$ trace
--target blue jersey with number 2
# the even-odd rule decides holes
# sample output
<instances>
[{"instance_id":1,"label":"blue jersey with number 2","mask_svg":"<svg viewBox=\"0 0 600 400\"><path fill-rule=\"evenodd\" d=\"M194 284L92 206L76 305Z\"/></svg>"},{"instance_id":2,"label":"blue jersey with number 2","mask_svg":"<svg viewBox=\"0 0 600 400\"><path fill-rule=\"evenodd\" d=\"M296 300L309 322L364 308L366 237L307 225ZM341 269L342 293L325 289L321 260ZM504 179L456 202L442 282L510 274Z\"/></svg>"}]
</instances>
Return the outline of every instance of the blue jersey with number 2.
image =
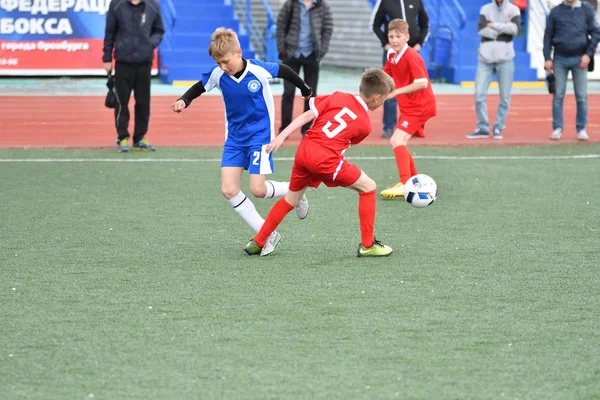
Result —
<instances>
[{"instance_id":1,"label":"blue jersey with number 2","mask_svg":"<svg viewBox=\"0 0 600 400\"><path fill-rule=\"evenodd\" d=\"M217 66L211 71L202 75L202 82L207 92L215 88L219 89L222 93L226 111L226 143L243 146L268 144L275 136L274 123L275 115L273 97L269 84L270 80L278 75L279 65L275 63L269 63L249 58L245 69L239 79L226 73Z\"/></svg>"}]
</instances>

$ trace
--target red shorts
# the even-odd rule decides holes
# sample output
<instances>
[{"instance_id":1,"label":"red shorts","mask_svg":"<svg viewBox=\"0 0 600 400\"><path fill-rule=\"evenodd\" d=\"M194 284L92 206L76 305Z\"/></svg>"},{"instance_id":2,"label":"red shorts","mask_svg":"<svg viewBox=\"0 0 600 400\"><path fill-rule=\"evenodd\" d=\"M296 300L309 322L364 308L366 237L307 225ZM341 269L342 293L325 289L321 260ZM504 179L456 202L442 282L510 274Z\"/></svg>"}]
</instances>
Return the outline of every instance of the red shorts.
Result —
<instances>
[{"instance_id":1,"label":"red shorts","mask_svg":"<svg viewBox=\"0 0 600 400\"><path fill-rule=\"evenodd\" d=\"M421 137L424 137L424 128L426 123L430 117L414 116L405 115L400 115L397 123L396 128L405 132L410 135Z\"/></svg>"},{"instance_id":2,"label":"red shorts","mask_svg":"<svg viewBox=\"0 0 600 400\"><path fill-rule=\"evenodd\" d=\"M301 143L296 153L289 186L289 191L299 191L308 186L316 188L322 183L329 187L346 187L352 185L360 178L362 171L356 166L349 162L339 155L335 155L332 151L310 141L305 139Z\"/></svg>"}]
</instances>

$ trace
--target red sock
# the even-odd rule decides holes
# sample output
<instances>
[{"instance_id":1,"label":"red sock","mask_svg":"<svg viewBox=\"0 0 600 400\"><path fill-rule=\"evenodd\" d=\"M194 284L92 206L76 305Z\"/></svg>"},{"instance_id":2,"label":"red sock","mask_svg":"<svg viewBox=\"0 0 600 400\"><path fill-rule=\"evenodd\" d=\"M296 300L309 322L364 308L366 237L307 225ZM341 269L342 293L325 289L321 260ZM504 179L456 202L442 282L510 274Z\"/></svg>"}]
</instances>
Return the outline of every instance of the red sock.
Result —
<instances>
[{"instance_id":1,"label":"red sock","mask_svg":"<svg viewBox=\"0 0 600 400\"><path fill-rule=\"evenodd\" d=\"M263 247L266 241L269 236L277 227L289 212L295 208L295 207L287 202L284 196L273 206L260 230L254 239L260 247Z\"/></svg>"},{"instance_id":2,"label":"red sock","mask_svg":"<svg viewBox=\"0 0 600 400\"><path fill-rule=\"evenodd\" d=\"M368 248L372 246L374 241L374 227L376 211L376 190L363 193L359 193L359 201L358 210L360 223L361 237L361 242L364 247Z\"/></svg>"},{"instance_id":3,"label":"red sock","mask_svg":"<svg viewBox=\"0 0 600 400\"><path fill-rule=\"evenodd\" d=\"M410 156L410 165L411 177L416 175L418 174L413 158L411 154L409 152Z\"/></svg>"},{"instance_id":4,"label":"red sock","mask_svg":"<svg viewBox=\"0 0 600 400\"><path fill-rule=\"evenodd\" d=\"M406 146L403 145L393 148L396 160L400 181L403 185L411 176L411 168L410 164L411 156Z\"/></svg>"}]
</instances>

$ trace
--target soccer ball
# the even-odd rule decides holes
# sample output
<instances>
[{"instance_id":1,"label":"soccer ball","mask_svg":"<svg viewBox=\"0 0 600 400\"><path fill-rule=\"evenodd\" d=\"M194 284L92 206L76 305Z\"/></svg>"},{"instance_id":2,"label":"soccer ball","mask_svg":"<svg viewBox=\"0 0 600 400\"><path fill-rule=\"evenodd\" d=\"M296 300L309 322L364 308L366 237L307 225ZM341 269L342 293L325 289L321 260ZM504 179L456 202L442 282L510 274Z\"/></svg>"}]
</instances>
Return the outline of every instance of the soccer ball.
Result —
<instances>
[{"instance_id":1,"label":"soccer ball","mask_svg":"<svg viewBox=\"0 0 600 400\"><path fill-rule=\"evenodd\" d=\"M431 205L437 197L438 193L437 184L430 176L423 174L417 174L407 180L404 186L404 197L407 202L413 206L419 208L423 208Z\"/></svg>"}]
</instances>

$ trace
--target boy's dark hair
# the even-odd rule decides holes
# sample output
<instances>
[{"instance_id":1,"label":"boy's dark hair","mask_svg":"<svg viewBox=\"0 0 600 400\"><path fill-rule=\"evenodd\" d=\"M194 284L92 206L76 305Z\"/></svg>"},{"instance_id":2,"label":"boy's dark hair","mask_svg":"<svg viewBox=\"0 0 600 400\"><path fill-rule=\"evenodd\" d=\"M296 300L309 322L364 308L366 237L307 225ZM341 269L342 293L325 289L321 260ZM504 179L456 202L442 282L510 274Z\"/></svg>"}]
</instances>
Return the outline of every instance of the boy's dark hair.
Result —
<instances>
[{"instance_id":1,"label":"boy's dark hair","mask_svg":"<svg viewBox=\"0 0 600 400\"><path fill-rule=\"evenodd\" d=\"M392 78L385 72L381 69L371 68L366 70L362 75L359 89L360 93L367 97L370 97L376 94L386 96L396 89Z\"/></svg>"}]
</instances>

